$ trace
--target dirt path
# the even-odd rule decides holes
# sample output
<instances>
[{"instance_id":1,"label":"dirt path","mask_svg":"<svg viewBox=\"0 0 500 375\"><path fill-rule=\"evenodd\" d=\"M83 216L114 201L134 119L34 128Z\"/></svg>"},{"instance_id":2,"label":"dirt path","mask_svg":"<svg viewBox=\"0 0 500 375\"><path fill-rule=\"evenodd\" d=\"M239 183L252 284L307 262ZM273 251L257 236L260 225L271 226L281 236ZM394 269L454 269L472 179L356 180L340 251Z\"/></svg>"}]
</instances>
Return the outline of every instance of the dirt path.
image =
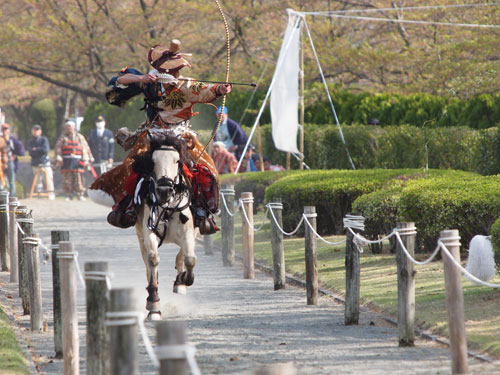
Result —
<instances>
[{"instance_id":1,"label":"dirt path","mask_svg":"<svg viewBox=\"0 0 500 375\"><path fill-rule=\"evenodd\" d=\"M449 349L422 339L417 340L416 347L403 349L397 347L397 330L386 324L378 314L362 312L359 326L343 326L343 306L326 297L320 297L319 306L307 307L305 290L291 286L281 291L273 291L272 280L268 275L257 272L255 280L242 280L242 267L223 268L219 254L208 256L199 248L195 283L188 291L188 295L181 296L171 293L175 272L173 266L177 247L164 245L161 249L160 286L163 318L182 318L188 321L188 339L197 346L197 360L203 374L249 374L260 364L294 361L299 374L451 374ZM134 231L114 228L104 222L108 209L89 202L66 201L24 200L24 204L33 209L35 232L39 233L46 244L50 242L50 230L69 230L74 247L78 251L81 268L86 261L108 261L113 274L112 285L116 287L134 287L137 298L137 309L143 310L146 296L145 267L140 256ZM42 272L44 317L49 323L49 332L33 333L28 330L30 318L20 316L21 309L17 293L17 287L8 283L8 274L0 273L0 287L9 298L10 308L16 318L41 374L62 374L62 361L50 358L53 354L50 263L41 267ZM80 327L81 361L82 373L85 373L85 305L83 289L78 292ZM500 365L486 363L470 358L469 363L472 374L500 374ZM155 374L141 342L141 374ZM155 333L151 323L147 323L149 335L154 342Z\"/></svg>"}]
</instances>

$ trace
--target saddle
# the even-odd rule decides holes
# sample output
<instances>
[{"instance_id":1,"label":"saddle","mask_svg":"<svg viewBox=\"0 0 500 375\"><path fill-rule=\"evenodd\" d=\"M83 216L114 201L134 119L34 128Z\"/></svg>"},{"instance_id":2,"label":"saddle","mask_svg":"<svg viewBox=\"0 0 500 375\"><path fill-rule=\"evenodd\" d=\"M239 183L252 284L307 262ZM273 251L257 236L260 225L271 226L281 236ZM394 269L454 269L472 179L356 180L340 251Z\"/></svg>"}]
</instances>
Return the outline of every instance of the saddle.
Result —
<instances>
[{"instance_id":1,"label":"saddle","mask_svg":"<svg viewBox=\"0 0 500 375\"><path fill-rule=\"evenodd\" d=\"M134 191L137 184L138 176L132 170L132 165L135 161L134 157L145 154L149 149L150 140L147 136L148 129L134 133L130 132L125 128L121 128L116 135L117 142L126 149L131 149L122 164L105 173L95 180L89 188L93 190L100 190L110 195L115 203L113 210L108 216L108 222L112 225L122 228L126 228L135 225L136 215L133 209L133 201L126 197L134 195ZM199 158L198 163L192 168L184 167L184 176L192 191L192 202L190 207L194 218L195 226L199 227L201 234L211 234L218 230L212 215L219 209L219 191L220 187L217 170L213 161L206 151L204 151L204 146L192 131L186 131L180 134L187 146L189 152L195 161Z\"/></svg>"}]
</instances>

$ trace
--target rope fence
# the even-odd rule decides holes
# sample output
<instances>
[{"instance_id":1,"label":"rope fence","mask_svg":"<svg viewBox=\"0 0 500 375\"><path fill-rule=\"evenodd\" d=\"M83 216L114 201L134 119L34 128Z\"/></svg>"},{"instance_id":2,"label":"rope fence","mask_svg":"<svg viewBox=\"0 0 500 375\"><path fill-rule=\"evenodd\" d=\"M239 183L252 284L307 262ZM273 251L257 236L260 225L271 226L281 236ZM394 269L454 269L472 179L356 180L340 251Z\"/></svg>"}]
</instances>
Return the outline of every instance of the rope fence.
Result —
<instances>
[{"instance_id":1,"label":"rope fence","mask_svg":"<svg viewBox=\"0 0 500 375\"><path fill-rule=\"evenodd\" d=\"M431 255L425 260L421 261L416 260L408 251L401 238L401 235L413 235L417 233L416 226L405 228L395 228L388 234L377 240L368 240L354 230L364 231L364 217L360 215L352 215L348 214L343 220L344 228L352 234L354 238L354 243L360 253L363 253L363 246L367 244L380 244L394 236L402 250L410 261L416 265L424 265L430 263L437 255L441 251L452 259L449 251L443 243L439 240L435 249ZM310 223L309 218L316 218L318 214L302 214L298 223L294 230L290 232L286 232L277 220L274 210L276 209L283 210L283 204L274 202L266 203L266 210L261 224L256 229L251 223L243 207L243 203L254 203L254 198L239 198L235 212L231 212L225 199L225 195L236 195L233 189L221 189L220 193L224 208L226 213L232 217L234 217L240 209L247 225L255 232L262 230L267 218L270 217L280 232L286 236L291 236L295 235L304 223L319 240L328 245L335 246L341 245L346 243L347 239L334 242L329 241L322 237ZM468 279L477 283L483 286L494 288L500 288L500 284L486 282L479 279L468 271L457 261L453 258L452 262Z\"/></svg>"}]
</instances>

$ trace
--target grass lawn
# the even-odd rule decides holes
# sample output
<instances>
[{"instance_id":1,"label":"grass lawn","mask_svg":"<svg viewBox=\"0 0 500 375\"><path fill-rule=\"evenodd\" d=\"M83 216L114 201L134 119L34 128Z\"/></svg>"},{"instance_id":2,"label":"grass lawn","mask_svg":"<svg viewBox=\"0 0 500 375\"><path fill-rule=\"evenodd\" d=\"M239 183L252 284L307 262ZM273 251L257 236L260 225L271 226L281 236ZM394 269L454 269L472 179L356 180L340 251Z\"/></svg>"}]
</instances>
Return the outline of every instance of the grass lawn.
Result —
<instances>
[{"instance_id":1,"label":"grass lawn","mask_svg":"<svg viewBox=\"0 0 500 375\"><path fill-rule=\"evenodd\" d=\"M478 351L484 351L495 357L500 358L500 315L498 311L500 304L500 290L474 285L463 277L462 282L464 295L467 339L469 348ZM368 304L375 309L397 319L397 279L395 255L389 254L372 254L367 247L361 257L361 299L363 304ZM416 316L418 326L437 334L448 336L447 319L444 292L444 274L441 260L421 266L415 266L417 273L415 278ZM343 295L345 291L345 245L333 247L317 240L318 269L320 285ZM285 237L285 265L288 273L305 278L304 239ZM272 266L272 255L270 237L270 225L267 221L262 231L255 233L255 260ZM235 236L236 252L241 254L241 215L235 215ZM263 213L254 216L254 223L257 228L262 221ZM332 242L341 241L346 236L334 236L326 238ZM220 245L220 231L213 240ZM500 278L498 274L491 282L500 284ZM288 232L294 228L284 228ZM420 255L421 260L428 258Z\"/></svg>"},{"instance_id":2,"label":"grass lawn","mask_svg":"<svg viewBox=\"0 0 500 375\"><path fill-rule=\"evenodd\" d=\"M28 367L22 351L17 341L16 337L9 324L9 319L0 306L0 374L10 375L29 374Z\"/></svg>"}]
</instances>

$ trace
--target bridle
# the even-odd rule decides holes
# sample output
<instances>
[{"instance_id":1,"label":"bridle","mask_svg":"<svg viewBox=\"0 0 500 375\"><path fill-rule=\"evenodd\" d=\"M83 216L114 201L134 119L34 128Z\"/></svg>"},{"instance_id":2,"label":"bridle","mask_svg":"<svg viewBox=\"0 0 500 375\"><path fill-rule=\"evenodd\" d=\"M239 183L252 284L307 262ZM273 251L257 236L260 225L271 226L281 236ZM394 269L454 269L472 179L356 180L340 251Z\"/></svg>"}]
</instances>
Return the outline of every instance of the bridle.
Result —
<instances>
[{"instance_id":1,"label":"bridle","mask_svg":"<svg viewBox=\"0 0 500 375\"><path fill-rule=\"evenodd\" d=\"M150 175L145 177L149 180L149 190L147 194L147 202L150 207L150 211L148 221L148 228L159 237L160 241L158 247L160 247L164 240L168 229L167 223L173 216L177 212L181 212L181 221L183 220L182 215L182 211L189 207L191 199L191 192L187 185L183 182L183 164L180 159L178 162L178 172L174 179L166 176L162 176L157 179L154 172ZM167 188L173 192L166 202L160 202L157 195L157 184ZM143 177L138 182L134 199L134 203L141 205L140 191L145 178ZM177 148L170 146L162 146L154 151L173 151L178 152ZM157 229L161 223L165 224L162 233ZM187 198L186 204L182 204L184 197ZM174 201L176 203L171 206Z\"/></svg>"}]
</instances>

